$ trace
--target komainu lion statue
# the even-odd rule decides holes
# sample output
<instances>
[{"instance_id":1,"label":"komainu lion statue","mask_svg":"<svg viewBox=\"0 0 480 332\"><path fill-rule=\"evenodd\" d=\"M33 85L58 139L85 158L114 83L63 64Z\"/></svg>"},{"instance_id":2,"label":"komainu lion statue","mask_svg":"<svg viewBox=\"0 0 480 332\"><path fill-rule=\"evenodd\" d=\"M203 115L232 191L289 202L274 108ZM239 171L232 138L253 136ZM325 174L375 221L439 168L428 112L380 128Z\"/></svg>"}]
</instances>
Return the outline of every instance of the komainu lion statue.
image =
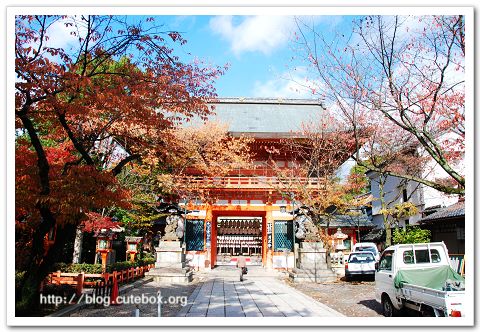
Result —
<instances>
[{"instance_id":1,"label":"komainu lion statue","mask_svg":"<svg viewBox=\"0 0 480 332\"><path fill-rule=\"evenodd\" d=\"M298 215L294 220L296 232L294 236L298 239L308 241L321 241L318 231L317 227L310 219L310 218L305 215Z\"/></svg>"},{"instance_id":2,"label":"komainu lion statue","mask_svg":"<svg viewBox=\"0 0 480 332\"><path fill-rule=\"evenodd\" d=\"M166 218L166 222L167 224L165 228L165 234L162 238L162 240L173 241L177 241L183 237L185 225L184 220L181 216L177 215L171 215Z\"/></svg>"}]
</instances>

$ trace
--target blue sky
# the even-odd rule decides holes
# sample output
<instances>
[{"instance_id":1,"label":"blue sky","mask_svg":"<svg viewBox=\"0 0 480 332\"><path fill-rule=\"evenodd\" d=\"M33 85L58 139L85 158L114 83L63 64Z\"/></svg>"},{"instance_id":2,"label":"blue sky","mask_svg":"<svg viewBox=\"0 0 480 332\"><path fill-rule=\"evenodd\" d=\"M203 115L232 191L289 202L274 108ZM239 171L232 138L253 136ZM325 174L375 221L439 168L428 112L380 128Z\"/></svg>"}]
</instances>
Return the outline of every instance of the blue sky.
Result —
<instances>
[{"instance_id":1,"label":"blue sky","mask_svg":"<svg viewBox=\"0 0 480 332\"><path fill-rule=\"evenodd\" d=\"M292 51L294 34L297 29L293 16L269 15L237 16L180 15L172 16L154 16L156 25L162 25L162 31L178 31L188 42L181 47L178 43L174 45L175 53L185 62L193 61L194 56L209 63L223 67L226 63L230 66L226 73L217 80L216 89L219 97L254 97L277 98L312 98L310 91L297 83L304 83L309 74L306 61L291 60L297 54ZM300 19L314 23L317 30L329 38L333 38L334 32L347 33L351 31L352 16L304 16ZM76 41L70 34L71 28L66 28L63 21L59 21L49 28L49 46L58 47L65 47ZM131 23L137 23L141 20L145 21L147 16L132 16L128 17Z\"/></svg>"},{"instance_id":2,"label":"blue sky","mask_svg":"<svg viewBox=\"0 0 480 332\"><path fill-rule=\"evenodd\" d=\"M217 65L230 64L230 68L218 81L216 87L219 97L272 97L295 98L310 98L309 91L300 88L293 80L302 82L307 75L305 64L292 62L292 40L295 27L293 17L283 16L200 16L156 16L156 23L164 23L166 29L179 31L188 41L181 50L177 49L179 55L188 58L188 53ZM340 27L345 30L350 28L351 18L336 16L316 16L314 20L321 31L328 33Z\"/></svg>"}]
</instances>

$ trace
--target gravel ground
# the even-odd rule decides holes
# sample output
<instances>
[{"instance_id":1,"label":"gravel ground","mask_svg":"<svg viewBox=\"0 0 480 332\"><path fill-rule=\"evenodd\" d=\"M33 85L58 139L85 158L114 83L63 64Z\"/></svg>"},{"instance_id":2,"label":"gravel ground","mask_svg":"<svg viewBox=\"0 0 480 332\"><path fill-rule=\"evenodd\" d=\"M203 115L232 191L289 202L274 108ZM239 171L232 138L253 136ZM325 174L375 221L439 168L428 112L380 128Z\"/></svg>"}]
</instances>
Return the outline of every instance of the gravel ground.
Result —
<instances>
[{"instance_id":1,"label":"gravel ground","mask_svg":"<svg viewBox=\"0 0 480 332\"><path fill-rule=\"evenodd\" d=\"M344 314L349 317L373 317L382 316L382 305L375 300L375 282L362 280L347 282L343 281L339 281L332 283L310 283L304 282L296 284L291 282L285 278L286 283L307 295L328 306Z\"/></svg>"},{"instance_id":2,"label":"gravel ground","mask_svg":"<svg viewBox=\"0 0 480 332\"><path fill-rule=\"evenodd\" d=\"M128 298L132 295L141 297L142 295L156 297L157 291L160 289L162 297L162 317L174 317L178 311L182 308L182 303L186 303L186 299L194 290L201 281L195 280L188 284L177 284L150 282L121 295L124 298ZM153 304L123 304L105 307L101 306L90 306L73 313L70 317L127 317L134 316L134 312L137 307L140 308L140 317L157 317L157 305Z\"/></svg>"}]
</instances>

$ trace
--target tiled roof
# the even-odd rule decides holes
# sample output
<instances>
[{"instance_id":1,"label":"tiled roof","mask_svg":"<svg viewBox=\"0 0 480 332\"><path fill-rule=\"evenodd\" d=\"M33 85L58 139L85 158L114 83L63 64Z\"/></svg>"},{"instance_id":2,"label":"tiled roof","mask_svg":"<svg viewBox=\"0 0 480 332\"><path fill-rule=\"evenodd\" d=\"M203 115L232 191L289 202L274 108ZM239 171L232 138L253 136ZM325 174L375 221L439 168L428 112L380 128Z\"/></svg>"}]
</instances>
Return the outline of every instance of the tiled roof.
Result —
<instances>
[{"instance_id":1,"label":"tiled roof","mask_svg":"<svg viewBox=\"0 0 480 332\"><path fill-rule=\"evenodd\" d=\"M462 201L455 204L451 205L447 207L438 209L436 212L429 215L425 217L421 220L421 223L437 220L465 216L465 203L466 202Z\"/></svg>"},{"instance_id":2,"label":"tiled roof","mask_svg":"<svg viewBox=\"0 0 480 332\"><path fill-rule=\"evenodd\" d=\"M344 215L334 215L330 221L329 226L330 227L374 227L375 225L364 214L356 216ZM324 218L321 223L322 226L326 226L326 221Z\"/></svg>"},{"instance_id":3,"label":"tiled roof","mask_svg":"<svg viewBox=\"0 0 480 332\"><path fill-rule=\"evenodd\" d=\"M386 236L385 229L381 228L377 228L373 229L368 233L364 236L363 236L361 240L367 242L376 242L385 241Z\"/></svg>"},{"instance_id":4,"label":"tiled roof","mask_svg":"<svg viewBox=\"0 0 480 332\"><path fill-rule=\"evenodd\" d=\"M291 136L294 132L298 132L302 130L302 125L314 122L320 122L324 113L324 108L319 100L309 99L285 99L231 98L223 98L216 102L210 104L215 106L214 114L209 116L209 120L216 121L228 125L228 131L233 134L249 133L255 136L263 137L278 136ZM195 124L201 121L199 118L194 118L189 124Z\"/></svg>"}]
</instances>

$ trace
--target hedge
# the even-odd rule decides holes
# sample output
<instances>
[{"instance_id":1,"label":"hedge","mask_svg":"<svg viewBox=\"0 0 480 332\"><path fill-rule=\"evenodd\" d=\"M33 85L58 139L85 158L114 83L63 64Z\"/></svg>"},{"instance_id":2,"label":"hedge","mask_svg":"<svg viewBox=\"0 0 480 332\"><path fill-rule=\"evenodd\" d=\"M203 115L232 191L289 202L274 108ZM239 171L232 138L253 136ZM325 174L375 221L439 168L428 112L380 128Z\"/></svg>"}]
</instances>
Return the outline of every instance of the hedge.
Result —
<instances>
[{"instance_id":1,"label":"hedge","mask_svg":"<svg viewBox=\"0 0 480 332\"><path fill-rule=\"evenodd\" d=\"M144 266L155 263L155 259L151 258L146 258L144 259L140 259L136 261L132 262L128 261L117 262L113 264L108 265L107 268L107 272L119 271L131 268L137 267Z\"/></svg>"},{"instance_id":2,"label":"hedge","mask_svg":"<svg viewBox=\"0 0 480 332\"><path fill-rule=\"evenodd\" d=\"M87 274L101 274L102 272L102 268L101 264L85 264L87 263L79 264L74 264L58 263L54 265L54 267L53 271L60 271L66 273L78 273L83 272Z\"/></svg>"},{"instance_id":3,"label":"hedge","mask_svg":"<svg viewBox=\"0 0 480 332\"><path fill-rule=\"evenodd\" d=\"M87 274L102 274L102 264L74 264L58 263L53 266L53 271L60 271L64 273L78 273L83 272ZM118 262L111 264L107 265L107 272L119 271L130 268L143 266L155 263L155 258L145 258L133 262L127 261Z\"/></svg>"}]
</instances>

